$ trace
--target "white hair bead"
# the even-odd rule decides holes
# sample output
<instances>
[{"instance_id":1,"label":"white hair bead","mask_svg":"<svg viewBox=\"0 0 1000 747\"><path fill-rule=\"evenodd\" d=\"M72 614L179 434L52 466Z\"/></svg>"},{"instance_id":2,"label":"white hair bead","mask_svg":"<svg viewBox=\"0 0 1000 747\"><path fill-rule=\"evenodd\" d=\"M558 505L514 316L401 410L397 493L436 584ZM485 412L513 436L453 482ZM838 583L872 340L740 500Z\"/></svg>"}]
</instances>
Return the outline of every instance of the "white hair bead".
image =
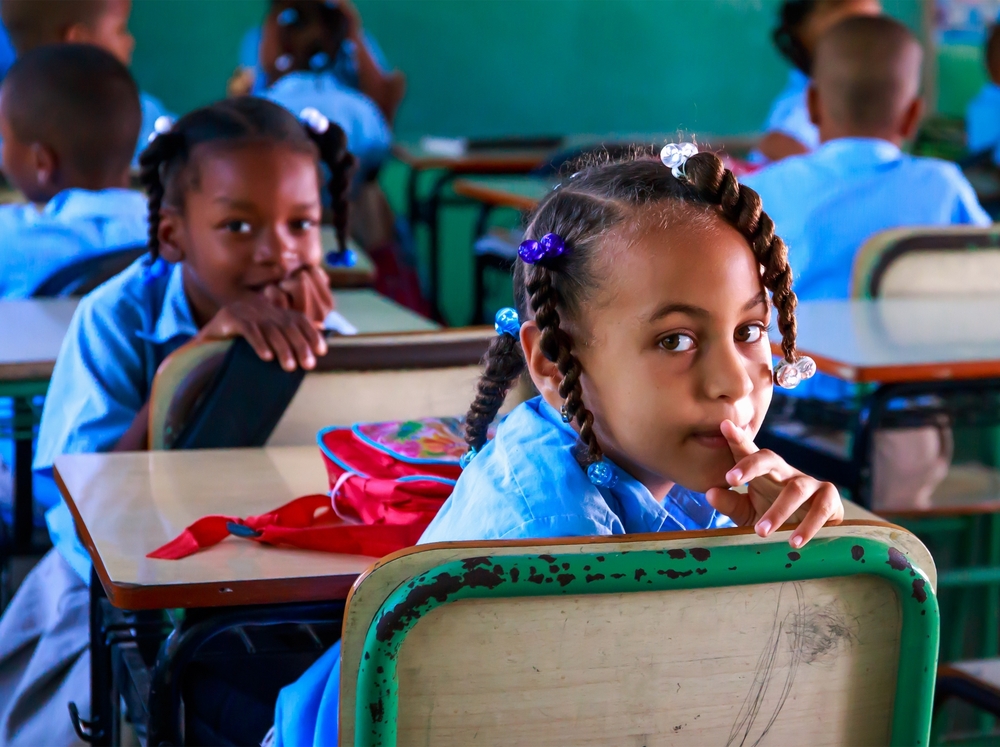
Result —
<instances>
[{"instance_id":1,"label":"white hair bead","mask_svg":"<svg viewBox=\"0 0 1000 747\"><path fill-rule=\"evenodd\" d=\"M317 134L323 134L329 129L330 123L329 119L314 107L306 107L299 113L299 118L302 123Z\"/></svg>"}]
</instances>

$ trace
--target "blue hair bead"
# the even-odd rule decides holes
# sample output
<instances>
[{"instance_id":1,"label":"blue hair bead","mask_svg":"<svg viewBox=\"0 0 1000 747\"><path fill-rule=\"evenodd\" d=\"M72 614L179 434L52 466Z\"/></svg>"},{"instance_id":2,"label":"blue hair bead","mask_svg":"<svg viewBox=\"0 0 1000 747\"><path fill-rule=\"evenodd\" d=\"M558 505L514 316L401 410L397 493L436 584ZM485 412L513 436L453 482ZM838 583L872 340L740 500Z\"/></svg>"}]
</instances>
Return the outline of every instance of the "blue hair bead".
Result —
<instances>
[{"instance_id":1,"label":"blue hair bead","mask_svg":"<svg viewBox=\"0 0 1000 747\"><path fill-rule=\"evenodd\" d=\"M528 264L535 264L543 260L554 259L566 253L567 247L564 240L556 233L547 233L539 240L527 239L518 246L518 255L522 261Z\"/></svg>"},{"instance_id":2,"label":"blue hair bead","mask_svg":"<svg viewBox=\"0 0 1000 747\"><path fill-rule=\"evenodd\" d=\"M469 449L460 457L459 462L460 467L464 470L469 464L476 455L477 453L476 449L469 447Z\"/></svg>"},{"instance_id":3,"label":"blue hair bead","mask_svg":"<svg viewBox=\"0 0 1000 747\"><path fill-rule=\"evenodd\" d=\"M278 25L282 27L293 25L299 21L299 12L293 8L287 8L277 15L276 20Z\"/></svg>"},{"instance_id":4,"label":"blue hair bead","mask_svg":"<svg viewBox=\"0 0 1000 747\"><path fill-rule=\"evenodd\" d=\"M498 335L502 335L506 334L515 338L519 338L520 322L516 309L506 307L499 310L495 316L495 329Z\"/></svg>"},{"instance_id":5,"label":"blue hair bead","mask_svg":"<svg viewBox=\"0 0 1000 747\"><path fill-rule=\"evenodd\" d=\"M165 275L168 269L168 263L159 256L154 261L147 263L143 269L143 284L149 284L154 282L159 278Z\"/></svg>"},{"instance_id":6,"label":"blue hair bead","mask_svg":"<svg viewBox=\"0 0 1000 747\"><path fill-rule=\"evenodd\" d=\"M587 469L587 474L591 483L598 487L613 487L618 480L611 465L606 461L599 461L591 464Z\"/></svg>"},{"instance_id":7,"label":"blue hair bead","mask_svg":"<svg viewBox=\"0 0 1000 747\"><path fill-rule=\"evenodd\" d=\"M342 267L349 268L354 267L357 263L357 256L353 250L348 249L341 251L331 251L326 254L325 259L326 263L331 267Z\"/></svg>"}]
</instances>

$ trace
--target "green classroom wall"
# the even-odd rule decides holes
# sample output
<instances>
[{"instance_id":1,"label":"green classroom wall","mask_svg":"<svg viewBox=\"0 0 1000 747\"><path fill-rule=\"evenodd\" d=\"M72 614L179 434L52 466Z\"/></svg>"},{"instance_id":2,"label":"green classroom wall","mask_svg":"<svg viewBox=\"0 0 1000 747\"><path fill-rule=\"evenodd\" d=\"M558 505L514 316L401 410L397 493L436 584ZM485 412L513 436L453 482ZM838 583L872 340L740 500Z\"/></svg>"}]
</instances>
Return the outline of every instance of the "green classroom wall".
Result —
<instances>
[{"instance_id":1,"label":"green classroom wall","mask_svg":"<svg viewBox=\"0 0 1000 747\"><path fill-rule=\"evenodd\" d=\"M392 65L407 73L409 89L395 125L400 139L428 134L481 136L515 134L637 132L739 134L757 131L771 102L784 83L788 70L771 45L770 34L779 0L355 0L367 29L378 41ZM137 41L133 67L140 85L179 113L219 98L236 63L240 40L263 16L268 0L135 0L131 26ZM442 306L446 319L453 324L467 323L471 316L472 257L469 249L475 212L469 208L446 209L442 235ZM887 11L917 30L921 22L922 0L884 0ZM397 211L401 210L405 172L398 164L389 164L381 179ZM490 306L498 306L509 298L509 282L495 278ZM501 222L516 223L516 214L500 215ZM417 243L425 252L426 236L420 232ZM956 68L967 76L968 66Z\"/></svg>"}]
</instances>

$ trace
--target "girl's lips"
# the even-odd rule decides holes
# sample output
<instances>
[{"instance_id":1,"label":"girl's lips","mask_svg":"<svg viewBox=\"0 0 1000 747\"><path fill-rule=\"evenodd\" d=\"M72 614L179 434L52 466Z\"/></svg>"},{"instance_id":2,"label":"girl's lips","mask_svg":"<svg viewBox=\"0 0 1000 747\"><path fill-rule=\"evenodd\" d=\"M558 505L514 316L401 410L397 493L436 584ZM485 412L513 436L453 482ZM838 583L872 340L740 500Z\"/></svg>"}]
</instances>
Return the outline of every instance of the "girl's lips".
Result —
<instances>
[{"instance_id":1,"label":"girl's lips","mask_svg":"<svg viewBox=\"0 0 1000 747\"><path fill-rule=\"evenodd\" d=\"M714 449L728 449L729 444L726 438L722 435L721 431L718 430L713 432L709 431L696 432L692 434L692 440L701 445L707 448Z\"/></svg>"}]
</instances>

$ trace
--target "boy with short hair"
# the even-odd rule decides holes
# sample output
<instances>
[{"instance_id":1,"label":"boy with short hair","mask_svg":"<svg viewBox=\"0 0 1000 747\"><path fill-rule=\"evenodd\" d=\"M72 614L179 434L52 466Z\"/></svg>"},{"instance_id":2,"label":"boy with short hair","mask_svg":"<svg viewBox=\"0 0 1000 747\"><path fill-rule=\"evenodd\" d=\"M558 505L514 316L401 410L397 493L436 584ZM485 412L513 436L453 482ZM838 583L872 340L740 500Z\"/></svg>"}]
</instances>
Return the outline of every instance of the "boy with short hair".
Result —
<instances>
[{"instance_id":1,"label":"boy with short hair","mask_svg":"<svg viewBox=\"0 0 1000 747\"><path fill-rule=\"evenodd\" d=\"M68 43L92 44L112 54L126 66L130 65L135 41L128 29L128 22L131 11L131 0L0 0L0 15L18 56L45 44ZM145 148L149 137L154 132L154 123L160 116L172 116L158 99L141 91L142 125L134 149L133 166L137 165L138 154Z\"/></svg>"},{"instance_id":2,"label":"boy with short hair","mask_svg":"<svg viewBox=\"0 0 1000 747\"><path fill-rule=\"evenodd\" d=\"M1000 24L991 27L988 33L984 57L985 66L990 79L967 106L966 121L967 148L970 153L977 155L989 152L991 160L995 163L1000 163Z\"/></svg>"},{"instance_id":3,"label":"boy with short hair","mask_svg":"<svg viewBox=\"0 0 1000 747\"><path fill-rule=\"evenodd\" d=\"M901 226L966 224L986 225L992 222L977 200L974 190L955 164L936 159L904 155L899 146L915 134L924 106L919 94L922 57L920 45L907 28L889 17L855 17L841 22L822 37L817 45L809 94L810 115L820 132L821 147L812 153L785 159L743 180L760 194L763 204L789 248L789 258L795 277L795 290L800 299L847 298L854 255L866 239L880 231Z\"/></svg>"},{"instance_id":4,"label":"boy with short hair","mask_svg":"<svg viewBox=\"0 0 1000 747\"><path fill-rule=\"evenodd\" d=\"M147 235L147 208L144 196L128 188L130 163L141 120L138 90L126 67L108 52L88 44L60 44L40 47L21 56L11 68L0 89L0 134L5 175L31 202L0 206L0 298L28 298L45 279L72 260L121 248L145 246Z\"/></svg>"}]
</instances>

